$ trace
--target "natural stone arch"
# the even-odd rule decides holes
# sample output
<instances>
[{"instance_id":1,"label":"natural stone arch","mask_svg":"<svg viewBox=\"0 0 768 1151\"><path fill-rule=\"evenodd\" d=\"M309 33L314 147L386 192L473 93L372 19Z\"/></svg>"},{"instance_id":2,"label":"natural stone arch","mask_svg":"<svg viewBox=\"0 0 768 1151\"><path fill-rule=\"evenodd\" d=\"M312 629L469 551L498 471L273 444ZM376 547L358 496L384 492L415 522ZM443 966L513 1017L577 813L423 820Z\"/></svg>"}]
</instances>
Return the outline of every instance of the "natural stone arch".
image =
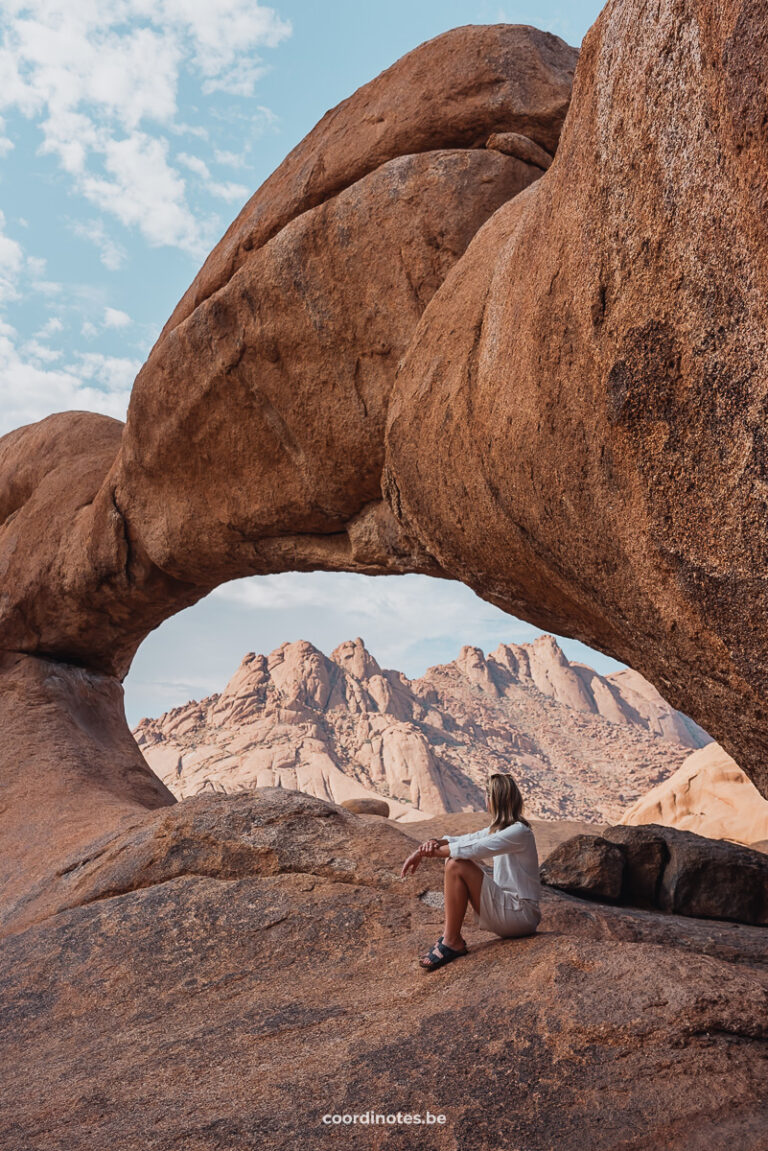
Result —
<instances>
[{"instance_id":1,"label":"natural stone arch","mask_svg":"<svg viewBox=\"0 0 768 1151\"><path fill-rule=\"evenodd\" d=\"M576 53L553 36L505 26L456 30L418 49L327 116L245 207L170 320L136 382L126 425L80 412L51 417L0 441L3 692L2 753L10 829L22 810L29 821L13 845L21 890L34 857L42 867L62 850L172 798L146 768L122 720L118 686L144 634L227 578L292 569L422 572L463 580L504 610L584 641L632 664L721 741L763 790L765 646L761 520L749 502L764 463L756 416L764 385L765 279L753 171L765 161L745 127L735 148L728 142L752 109L735 107L731 87L713 81L708 61L728 37L730 7L718 22L689 0L684 6L693 38L679 38L667 4L648 43L629 6L610 5L586 41L573 107L556 161L544 175L519 133L552 153L565 115ZM725 515L715 539L711 508L697 514L685 470L700 449L715 460L711 419L723 408L737 421L740 451L724 457L711 485L699 475L701 497L722 499ZM676 186L651 164L641 179L636 160L670 155L683 101L700 109L699 134ZM677 244L688 278L681 283L659 244L673 208L681 222ZM760 44L757 26L729 47L727 80ZM730 294L714 256L726 252L750 272ZM619 122L620 100L660 109L652 124L640 110L631 131ZM428 102L409 101L407 87L436 84ZM641 54L670 62L636 77ZM724 575L734 588L735 610L718 595ZM726 563L728 539L739 542L738 567ZM505 151L483 148L490 135L501 136ZM718 224L700 245L705 216ZM740 368L746 355L755 369L749 381ZM691 370L697 348L709 368ZM686 529L676 553L674 528Z\"/></svg>"}]
</instances>

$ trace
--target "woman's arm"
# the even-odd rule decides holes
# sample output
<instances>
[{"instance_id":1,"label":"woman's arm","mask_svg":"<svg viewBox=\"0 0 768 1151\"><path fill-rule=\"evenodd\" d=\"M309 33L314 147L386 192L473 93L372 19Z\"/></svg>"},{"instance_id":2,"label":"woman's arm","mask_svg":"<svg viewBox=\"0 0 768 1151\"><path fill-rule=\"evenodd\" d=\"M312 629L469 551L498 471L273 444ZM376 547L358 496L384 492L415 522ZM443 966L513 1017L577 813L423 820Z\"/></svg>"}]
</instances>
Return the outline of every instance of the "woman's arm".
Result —
<instances>
[{"instance_id":1,"label":"woman's arm","mask_svg":"<svg viewBox=\"0 0 768 1151\"><path fill-rule=\"evenodd\" d=\"M471 859L494 856L500 854L521 852L525 850L529 842L530 829L522 823L516 823L493 833L487 832L471 841L463 842L453 841L449 846L449 852L453 857Z\"/></svg>"},{"instance_id":2,"label":"woman's arm","mask_svg":"<svg viewBox=\"0 0 768 1151\"><path fill-rule=\"evenodd\" d=\"M421 862L422 858L435 856L446 857L450 856L450 847L445 839L424 841L406 860L401 871L401 878L415 871Z\"/></svg>"}]
</instances>

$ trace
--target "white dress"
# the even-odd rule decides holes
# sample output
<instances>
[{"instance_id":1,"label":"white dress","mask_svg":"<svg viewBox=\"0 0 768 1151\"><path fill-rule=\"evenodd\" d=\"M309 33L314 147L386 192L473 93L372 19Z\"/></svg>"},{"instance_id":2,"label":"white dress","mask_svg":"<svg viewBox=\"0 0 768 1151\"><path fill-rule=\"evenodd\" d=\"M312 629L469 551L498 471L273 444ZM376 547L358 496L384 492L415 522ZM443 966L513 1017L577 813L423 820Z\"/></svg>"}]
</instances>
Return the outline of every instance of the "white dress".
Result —
<instances>
[{"instance_id":1,"label":"white dress","mask_svg":"<svg viewBox=\"0 0 768 1151\"><path fill-rule=\"evenodd\" d=\"M495 832L490 832L490 826L462 836L442 836L447 841L451 857L476 860L493 858L493 870L481 865L483 872L479 913L477 921L479 927L504 937L524 936L535 932L541 919L539 904L541 889L537 851L533 831L525 824L518 822Z\"/></svg>"}]
</instances>

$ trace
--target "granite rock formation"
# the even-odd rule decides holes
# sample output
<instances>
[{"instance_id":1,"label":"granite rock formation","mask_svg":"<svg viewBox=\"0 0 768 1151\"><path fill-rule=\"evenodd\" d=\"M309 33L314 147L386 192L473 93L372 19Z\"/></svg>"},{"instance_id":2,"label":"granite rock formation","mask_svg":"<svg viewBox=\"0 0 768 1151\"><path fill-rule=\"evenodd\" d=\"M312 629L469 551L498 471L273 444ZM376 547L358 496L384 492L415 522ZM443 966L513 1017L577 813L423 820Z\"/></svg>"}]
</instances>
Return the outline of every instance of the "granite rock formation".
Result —
<instances>
[{"instance_id":1,"label":"granite rock formation","mask_svg":"<svg viewBox=\"0 0 768 1151\"><path fill-rule=\"evenodd\" d=\"M729 839L749 846L768 840L768 800L764 799L734 761L717 744L713 743L689 755L679 769L631 806L619 822L628 825L657 824L689 831L711 838Z\"/></svg>"},{"instance_id":2,"label":"granite rock formation","mask_svg":"<svg viewBox=\"0 0 768 1151\"><path fill-rule=\"evenodd\" d=\"M159 340L136 383L126 426L81 412L55 416L0 440L0 644L11 734L2 754L0 851L25 853L5 903L0 1139L4 1147L237 1148L326 1145L325 1112L445 1108L452 1120L433 1145L496 1149L514 1135L529 1151L724 1146L760 1151L766 1139L764 1044L768 1031L765 931L549 896L540 934L500 945L471 933L472 954L431 977L416 969L414 955L436 938L440 915L422 896L441 884L439 867L395 883L406 832L301 795L210 796L174 804L132 747L122 714L119 682L146 632L229 577L291 568L426 573L463 580L505 610L614 654L705 727L768 795L768 634L766 630L766 450L768 13L756 2L675 0L611 0L585 40L562 138L575 50L528 28L462 29L419 49L326 119L289 158L221 244ZM513 132L556 156L547 169L484 143ZM445 1059L445 1033L461 1035L464 1058ZM84 816L60 805L74 779Z\"/></svg>"},{"instance_id":3,"label":"granite rock formation","mask_svg":"<svg viewBox=\"0 0 768 1151\"><path fill-rule=\"evenodd\" d=\"M715 6L696 0L660 0L651 13L641 0L610 0L582 44L571 109L552 165L543 178L498 211L479 233L432 301L407 349L390 406L385 486L401 521L447 571L505 610L561 634L574 635L637 669L675 706L702 724L768 796L768 641L765 582L768 451L764 434L768 380L768 150L765 145L768 108L768 15L763 5L730 0Z\"/></svg>"},{"instance_id":4,"label":"granite rock formation","mask_svg":"<svg viewBox=\"0 0 768 1151\"><path fill-rule=\"evenodd\" d=\"M621 895L625 864L624 854L619 846L598 835L581 834L568 840L553 852L540 869L542 883L569 893L602 900L617 901Z\"/></svg>"},{"instance_id":5,"label":"granite rock formation","mask_svg":"<svg viewBox=\"0 0 768 1151\"><path fill-rule=\"evenodd\" d=\"M523 788L529 813L544 818L611 821L620 816L633 795L639 796L680 766L688 750L709 738L689 720L669 707L652 686L626 670L604 677L582 663L568 661L553 636L542 636L531 644L502 644L486 658L479 648L464 647L455 662L434 667L414 682L397 671L382 669L359 638L340 645L328 658L307 642L286 643L268 656L249 653L222 693L176 708L154 720L143 719L133 732L149 765L178 799L205 790L229 792L250 786L285 786L336 802L384 796L394 817L424 819L436 813L485 808L484 785L492 771L513 771Z\"/></svg>"},{"instance_id":6,"label":"granite rock formation","mask_svg":"<svg viewBox=\"0 0 768 1151\"><path fill-rule=\"evenodd\" d=\"M584 41L573 105L560 141L576 54L554 36L507 26L456 31L416 50L322 121L248 205L162 334L136 382L125 428L103 417L69 413L20 430L1 440L0 648L121 679L145 633L225 579L251 573L320 568L379 572L418 571L463 580L504 609L605 650L636 669L715 736L764 791L767 657L763 615L761 382L765 375L764 151L760 148L764 14L726 4L714 15L693 0L663 0L648 32L633 0L613 0ZM555 158L548 169L492 145L522 135ZM56 775L56 752L40 731L34 771ZM696 110L688 149L679 149L680 110Z\"/></svg>"},{"instance_id":7,"label":"granite rock formation","mask_svg":"<svg viewBox=\"0 0 768 1151\"><path fill-rule=\"evenodd\" d=\"M556 37L528 28L501 25L452 31L417 49L328 115L267 181L214 252L155 346L133 389L127 424L87 413L58 414L0 439L0 649L30 660L28 679L39 678L38 661L54 662L71 695L81 690L81 670L111 679L92 721L102 732L117 729L129 744L119 686L143 637L169 615L195 602L222 581L242 574L314 568L441 573L438 564L398 524L381 493L385 422L396 366L426 305L477 230L498 207L544 174L541 167L484 145L497 132L525 133L541 148L553 153L566 112L577 53ZM57 829L56 813L68 786L59 755L66 716L44 722L31 696L16 695L17 718L29 737L0 766L8 811L0 830L0 854L11 854L27 811L15 776L28 778L42 807L34 821L55 829L37 845L40 869L59 857L74 831ZM147 768L133 749L130 768L149 799L135 799L134 810L173 801L162 786L144 788ZM107 773L93 784L96 805L115 788L122 804L127 786ZM82 734L77 732L67 752L76 758Z\"/></svg>"},{"instance_id":8,"label":"granite rock formation","mask_svg":"<svg viewBox=\"0 0 768 1151\"><path fill-rule=\"evenodd\" d=\"M202 796L150 814L91 858L72 856L59 911L4 939L0 975L4 1036L0 1061L0 1141L5 1151L65 1147L70 1151L188 1148L268 1149L327 1146L326 1113L444 1112L447 1121L428 1135L430 1146L491 1151L514 1144L530 1151L674 1147L683 1151L726 1145L756 1151L765 1143L764 1048L768 1030L768 984L764 929L613 907L548 892L538 933L529 939L501 941L468 924L469 956L430 976L418 969L417 959L440 934L441 912L427 896L441 890L442 865L432 860L403 882L399 867L414 845L403 828L288 791L267 790L242 796ZM354 1145L384 1148L397 1138L390 1129L361 1134Z\"/></svg>"},{"instance_id":9,"label":"granite rock formation","mask_svg":"<svg viewBox=\"0 0 768 1151\"><path fill-rule=\"evenodd\" d=\"M768 927L768 859L763 853L738 845L659 825L607 828L598 835L581 834L559 845L540 868L543 882L571 893L659 909L680 915L731 920Z\"/></svg>"}]
</instances>

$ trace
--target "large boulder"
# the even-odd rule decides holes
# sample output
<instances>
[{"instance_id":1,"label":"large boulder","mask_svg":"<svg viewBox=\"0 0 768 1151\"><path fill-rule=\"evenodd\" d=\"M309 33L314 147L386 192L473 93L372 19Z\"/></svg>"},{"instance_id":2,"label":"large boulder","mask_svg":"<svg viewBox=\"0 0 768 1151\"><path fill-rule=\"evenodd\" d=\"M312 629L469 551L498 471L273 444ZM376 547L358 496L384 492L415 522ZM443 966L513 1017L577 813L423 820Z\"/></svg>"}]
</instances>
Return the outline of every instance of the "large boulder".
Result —
<instances>
[{"instance_id":1,"label":"large boulder","mask_svg":"<svg viewBox=\"0 0 768 1151\"><path fill-rule=\"evenodd\" d=\"M577 52L557 37L528 26L501 24L491 26L471 25L453 29L419 46L326 114L246 204L209 257L165 327L167 332L188 317L201 302L219 290L254 252L299 214L334 196L396 156L442 150L483 148L491 135L510 132L529 140L534 148L512 153L541 167L540 152L554 153L569 103Z\"/></svg>"},{"instance_id":2,"label":"large boulder","mask_svg":"<svg viewBox=\"0 0 768 1151\"><path fill-rule=\"evenodd\" d=\"M396 157L286 225L272 240L250 253L232 277L157 343L135 383L115 481L115 497L155 564L179 579L209 586L234 576L272 569L286 566L285 542L294 541L294 563L301 563L301 539L316 539L314 567L325 544L332 564L347 524L381 497L385 423L395 372L425 307L480 226L501 206L541 176L541 169L496 151L466 147Z\"/></svg>"},{"instance_id":3,"label":"large boulder","mask_svg":"<svg viewBox=\"0 0 768 1151\"><path fill-rule=\"evenodd\" d=\"M690 831L714 839L729 839L749 846L768 838L768 801L763 797L734 760L715 742L691 754L676 771L635 802L622 817L621 823L633 826L654 823Z\"/></svg>"},{"instance_id":4,"label":"large boulder","mask_svg":"<svg viewBox=\"0 0 768 1151\"><path fill-rule=\"evenodd\" d=\"M400 519L446 570L500 607L550 630L576 637L634 667L721 743L764 793L768 795L768 638L766 606L768 440L764 436L768 382L768 159L765 138L768 92L768 9L731 0L715 6L696 0L659 0L650 19L643 0L609 2L583 42L570 110L554 162L543 178L498 211L477 236L426 310L402 364L390 409L385 485Z\"/></svg>"},{"instance_id":5,"label":"large boulder","mask_svg":"<svg viewBox=\"0 0 768 1151\"><path fill-rule=\"evenodd\" d=\"M354 798L342 801L341 806L354 813L364 815L371 815L385 818L389 818L390 812L389 805L386 801L366 798Z\"/></svg>"},{"instance_id":6,"label":"large boulder","mask_svg":"<svg viewBox=\"0 0 768 1151\"><path fill-rule=\"evenodd\" d=\"M620 899L622 903L643 907L653 907L680 915L731 920L749 924L768 925L768 859L763 853L723 841L710 840L692 833L655 825L634 828L619 826L606 829L600 836L579 835L558 846L541 866L541 879L547 885L587 898Z\"/></svg>"}]
</instances>

